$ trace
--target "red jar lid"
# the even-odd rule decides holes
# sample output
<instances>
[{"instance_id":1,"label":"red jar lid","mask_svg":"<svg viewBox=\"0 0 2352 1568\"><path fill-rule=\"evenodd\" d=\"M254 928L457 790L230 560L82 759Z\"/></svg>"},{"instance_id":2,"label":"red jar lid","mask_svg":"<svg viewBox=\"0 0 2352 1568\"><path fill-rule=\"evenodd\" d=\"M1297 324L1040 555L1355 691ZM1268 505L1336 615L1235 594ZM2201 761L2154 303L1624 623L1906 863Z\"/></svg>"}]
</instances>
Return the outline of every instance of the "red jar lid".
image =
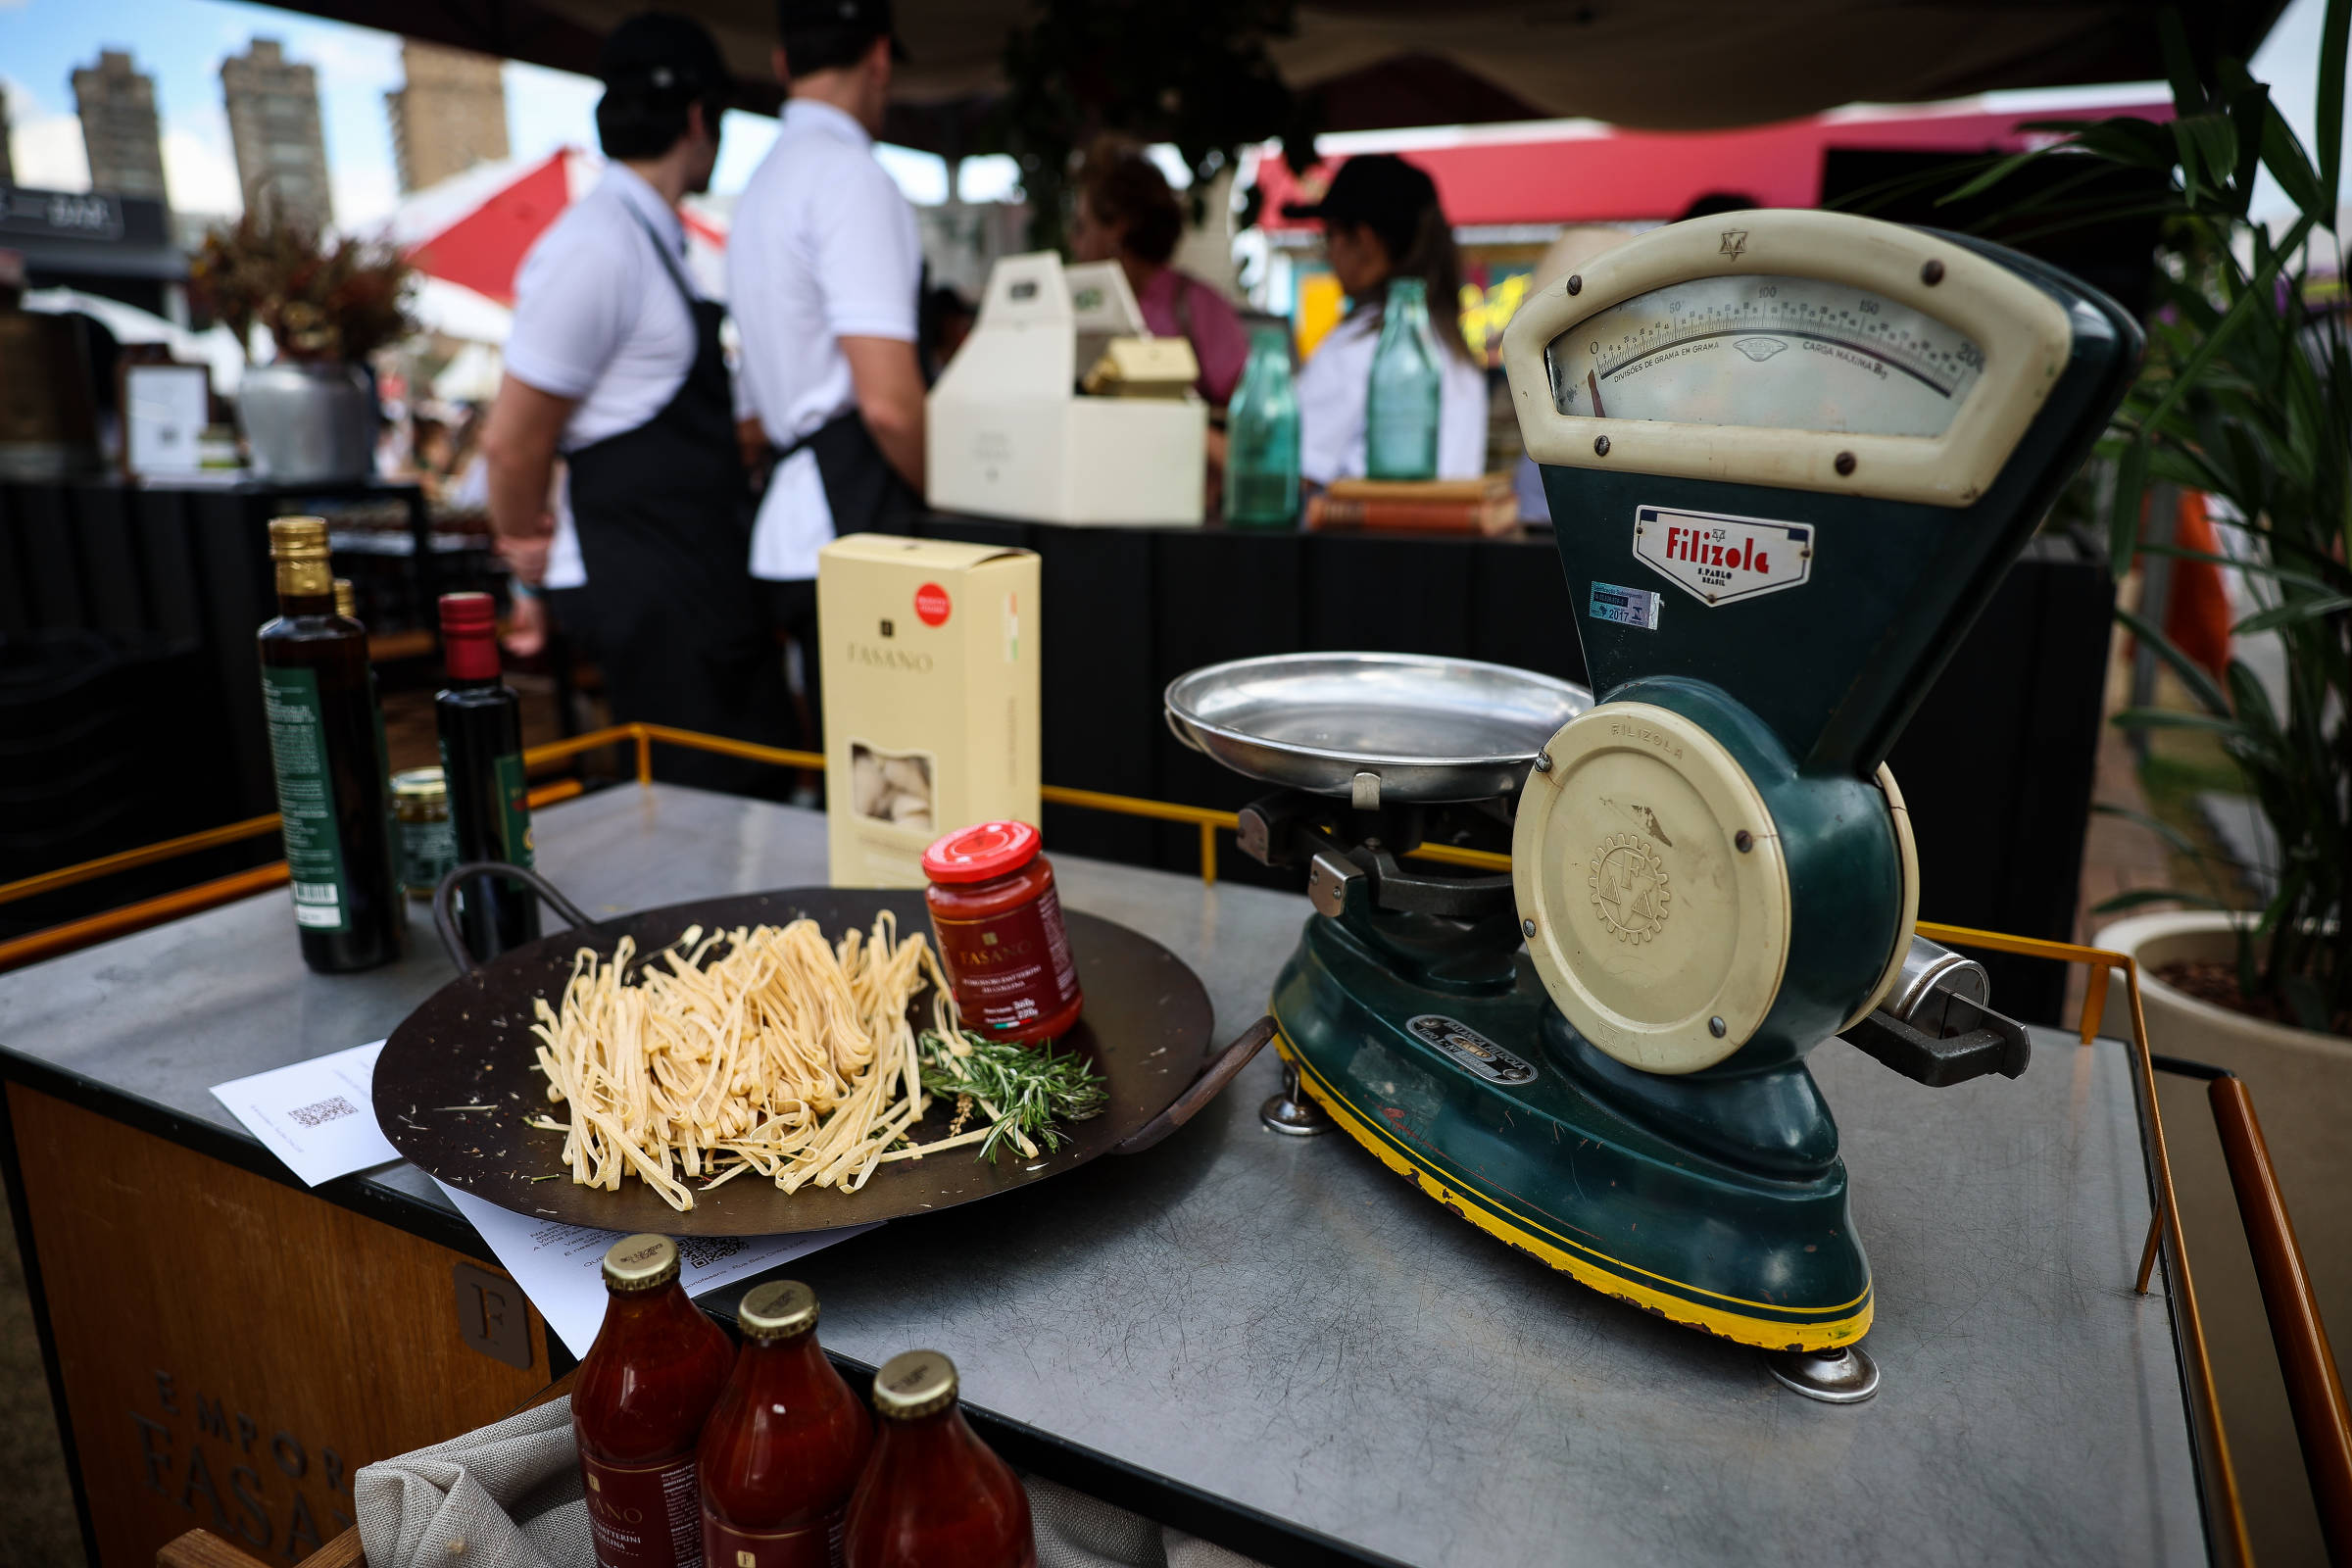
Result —
<instances>
[{"instance_id":1,"label":"red jar lid","mask_svg":"<svg viewBox=\"0 0 2352 1568\"><path fill-rule=\"evenodd\" d=\"M932 882L952 885L981 882L1016 871L1036 858L1043 842L1037 827L1015 820L986 822L948 833L932 844L922 856L922 867Z\"/></svg>"}]
</instances>

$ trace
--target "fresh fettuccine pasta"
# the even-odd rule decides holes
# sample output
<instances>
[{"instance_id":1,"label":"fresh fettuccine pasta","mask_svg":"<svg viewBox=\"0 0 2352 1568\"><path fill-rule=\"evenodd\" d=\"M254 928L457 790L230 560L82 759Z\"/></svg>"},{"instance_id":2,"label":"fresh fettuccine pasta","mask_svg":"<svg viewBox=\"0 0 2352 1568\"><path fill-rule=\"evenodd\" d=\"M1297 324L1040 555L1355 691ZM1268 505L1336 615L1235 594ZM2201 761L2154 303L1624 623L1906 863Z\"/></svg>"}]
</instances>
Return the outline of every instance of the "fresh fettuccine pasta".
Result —
<instances>
[{"instance_id":1,"label":"fresh fettuccine pasta","mask_svg":"<svg viewBox=\"0 0 2352 1568\"><path fill-rule=\"evenodd\" d=\"M812 919L710 933L694 927L626 979L635 949L625 937L610 961L581 949L558 1007L537 1002L538 1064L548 1077L550 1100L568 1108L569 1122L544 1116L535 1124L564 1131L564 1158L575 1183L614 1191L630 1170L680 1211L693 1207L698 1178L703 1190L753 1169L789 1193L807 1185L858 1191L882 1161L928 1152L898 1145L927 1108L910 1004L928 983L935 1030L960 1042L949 987L925 935L898 936L894 915L885 909L867 932L852 931L830 944Z\"/></svg>"}]
</instances>

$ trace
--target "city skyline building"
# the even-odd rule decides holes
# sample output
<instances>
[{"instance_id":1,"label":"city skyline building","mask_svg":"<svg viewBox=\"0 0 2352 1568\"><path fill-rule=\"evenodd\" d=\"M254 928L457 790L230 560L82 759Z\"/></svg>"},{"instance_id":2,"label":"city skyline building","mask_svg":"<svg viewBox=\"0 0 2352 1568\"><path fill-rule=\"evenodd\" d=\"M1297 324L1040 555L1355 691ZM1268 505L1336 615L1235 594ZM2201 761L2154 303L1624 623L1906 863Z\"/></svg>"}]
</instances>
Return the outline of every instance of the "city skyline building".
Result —
<instances>
[{"instance_id":1,"label":"city skyline building","mask_svg":"<svg viewBox=\"0 0 2352 1568\"><path fill-rule=\"evenodd\" d=\"M400 190L405 194L430 186L479 164L509 158L510 146L502 62L492 57L411 39L402 40L403 86L384 95Z\"/></svg>"},{"instance_id":2,"label":"city skyline building","mask_svg":"<svg viewBox=\"0 0 2352 1568\"><path fill-rule=\"evenodd\" d=\"M162 157L161 133L153 77L137 71L127 50L101 50L96 66L74 70L71 76L81 128L92 190L169 202Z\"/></svg>"},{"instance_id":3,"label":"city skyline building","mask_svg":"<svg viewBox=\"0 0 2352 1568\"><path fill-rule=\"evenodd\" d=\"M11 185L15 183L11 151L12 123L5 85L0 85L0 185Z\"/></svg>"},{"instance_id":4,"label":"city skyline building","mask_svg":"<svg viewBox=\"0 0 2352 1568\"><path fill-rule=\"evenodd\" d=\"M279 40L256 36L245 55L224 57L220 72L242 197L247 212L271 215L318 233L333 225L333 208L314 67L286 60Z\"/></svg>"}]
</instances>

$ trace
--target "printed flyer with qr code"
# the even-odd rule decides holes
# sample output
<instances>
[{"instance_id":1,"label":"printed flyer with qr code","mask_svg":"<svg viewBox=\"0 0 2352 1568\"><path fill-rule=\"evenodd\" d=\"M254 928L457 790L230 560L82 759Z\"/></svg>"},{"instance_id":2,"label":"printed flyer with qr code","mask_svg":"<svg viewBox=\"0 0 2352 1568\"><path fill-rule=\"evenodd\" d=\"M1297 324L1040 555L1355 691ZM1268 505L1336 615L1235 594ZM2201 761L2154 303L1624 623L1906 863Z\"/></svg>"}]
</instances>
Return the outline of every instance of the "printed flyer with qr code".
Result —
<instances>
[{"instance_id":1,"label":"printed flyer with qr code","mask_svg":"<svg viewBox=\"0 0 2352 1568\"><path fill-rule=\"evenodd\" d=\"M212 1092L240 1122L311 1187L339 1176L396 1161L402 1157L382 1134L372 1107L370 1088L374 1063L385 1043L380 1040L315 1059L296 1063L214 1087Z\"/></svg>"}]
</instances>

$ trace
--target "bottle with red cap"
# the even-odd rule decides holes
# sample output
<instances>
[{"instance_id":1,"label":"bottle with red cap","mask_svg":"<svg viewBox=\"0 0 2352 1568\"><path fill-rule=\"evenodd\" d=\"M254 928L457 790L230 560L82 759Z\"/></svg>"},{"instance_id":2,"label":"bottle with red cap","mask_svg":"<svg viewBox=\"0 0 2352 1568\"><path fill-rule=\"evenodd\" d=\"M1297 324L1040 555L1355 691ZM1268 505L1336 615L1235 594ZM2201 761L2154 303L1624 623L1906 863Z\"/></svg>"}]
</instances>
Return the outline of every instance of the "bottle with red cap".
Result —
<instances>
[{"instance_id":1,"label":"bottle with red cap","mask_svg":"<svg viewBox=\"0 0 2352 1568\"><path fill-rule=\"evenodd\" d=\"M948 833L932 844L922 857L928 911L963 1027L980 1035L1029 1042L1054 1040L1075 1024L1084 1005L1050 862L1040 853L1042 840L1037 828L1020 821L992 821Z\"/></svg>"},{"instance_id":2,"label":"bottle with red cap","mask_svg":"<svg viewBox=\"0 0 2352 1568\"><path fill-rule=\"evenodd\" d=\"M437 727L452 826L460 861L496 860L530 867L534 860L520 733L519 699L502 680L494 600L486 593L452 593L439 599L447 682L435 699ZM459 927L476 959L484 961L539 936L536 898L518 881L483 875L459 890Z\"/></svg>"}]
</instances>

